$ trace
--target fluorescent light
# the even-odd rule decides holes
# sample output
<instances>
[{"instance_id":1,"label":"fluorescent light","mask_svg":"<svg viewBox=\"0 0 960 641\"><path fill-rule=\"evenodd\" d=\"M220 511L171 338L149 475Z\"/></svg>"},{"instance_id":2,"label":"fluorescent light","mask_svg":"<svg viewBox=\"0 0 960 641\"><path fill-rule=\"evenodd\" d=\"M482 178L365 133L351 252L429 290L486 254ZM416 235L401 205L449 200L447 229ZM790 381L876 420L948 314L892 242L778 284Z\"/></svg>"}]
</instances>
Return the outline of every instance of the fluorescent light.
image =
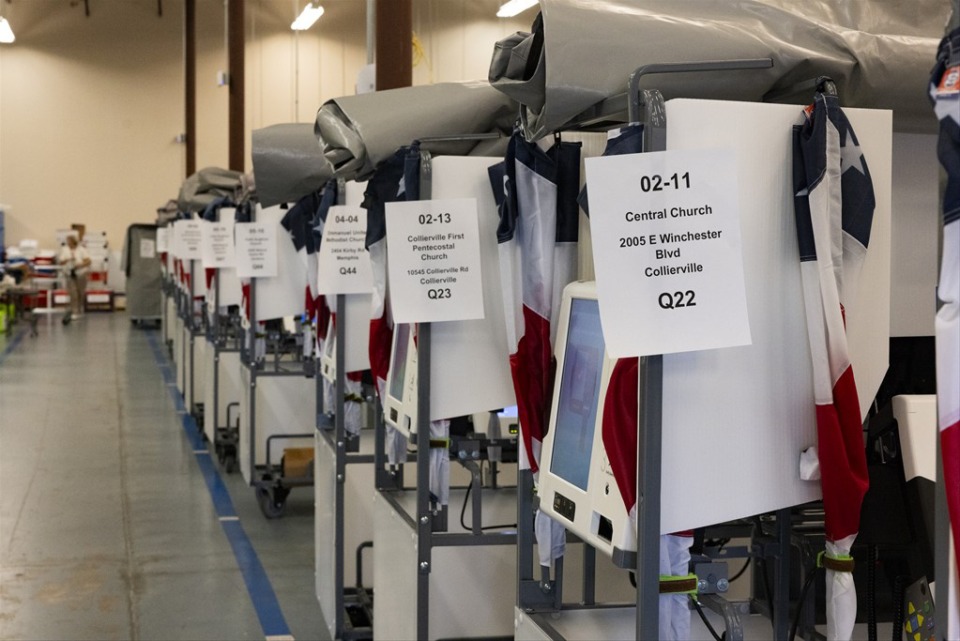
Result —
<instances>
[{"instance_id":1,"label":"fluorescent light","mask_svg":"<svg viewBox=\"0 0 960 641\"><path fill-rule=\"evenodd\" d=\"M312 2L305 7L301 13L291 25L291 30L307 30L323 15L324 11L323 7L319 5L314 6Z\"/></svg>"},{"instance_id":2,"label":"fluorescent light","mask_svg":"<svg viewBox=\"0 0 960 641\"><path fill-rule=\"evenodd\" d=\"M0 43L12 43L15 41L15 37L11 27L6 18L0 16Z\"/></svg>"},{"instance_id":3,"label":"fluorescent light","mask_svg":"<svg viewBox=\"0 0 960 641\"><path fill-rule=\"evenodd\" d=\"M515 16L524 11L538 4L538 0L509 0L501 6L496 15L502 18Z\"/></svg>"}]
</instances>

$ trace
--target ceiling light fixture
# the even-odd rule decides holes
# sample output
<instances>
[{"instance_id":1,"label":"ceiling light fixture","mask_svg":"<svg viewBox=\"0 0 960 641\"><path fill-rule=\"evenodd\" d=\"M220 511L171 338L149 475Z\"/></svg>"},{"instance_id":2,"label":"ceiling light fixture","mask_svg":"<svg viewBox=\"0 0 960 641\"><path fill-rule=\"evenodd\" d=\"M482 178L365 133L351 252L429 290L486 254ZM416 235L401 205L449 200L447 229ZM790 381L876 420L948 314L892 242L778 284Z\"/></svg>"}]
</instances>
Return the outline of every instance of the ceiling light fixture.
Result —
<instances>
[{"instance_id":1,"label":"ceiling light fixture","mask_svg":"<svg viewBox=\"0 0 960 641\"><path fill-rule=\"evenodd\" d=\"M501 6L496 15L501 18L512 17L538 4L538 0L509 0Z\"/></svg>"},{"instance_id":2,"label":"ceiling light fixture","mask_svg":"<svg viewBox=\"0 0 960 641\"><path fill-rule=\"evenodd\" d=\"M1 16L0 17L0 43L4 43L8 44L15 42L15 37L11 27L7 19Z\"/></svg>"},{"instance_id":3,"label":"ceiling light fixture","mask_svg":"<svg viewBox=\"0 0 960 641\"><path fill-rule=\"evenodd\" d=\"M312 2L305 7L301 13L291 25L292 30L300 31L309 29L324 13L323 7L319 5L314 6Z\"/></svg>"}]
</instances>

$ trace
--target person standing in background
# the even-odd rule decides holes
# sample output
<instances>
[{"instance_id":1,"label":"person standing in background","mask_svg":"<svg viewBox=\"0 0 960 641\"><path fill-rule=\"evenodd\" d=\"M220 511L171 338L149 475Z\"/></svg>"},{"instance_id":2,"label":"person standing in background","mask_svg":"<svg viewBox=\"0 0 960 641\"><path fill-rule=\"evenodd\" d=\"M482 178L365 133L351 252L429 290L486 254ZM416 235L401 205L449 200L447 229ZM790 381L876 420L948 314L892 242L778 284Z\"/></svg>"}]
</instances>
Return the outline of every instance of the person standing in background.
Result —
<instances>
[{"instance_id":1,"label":"person standing in background","mask_svg":"<svg viewBox=\"0 0 960 641\"><path fill-rule=\"evenodd\" d=\"M63 323L67 324L73 319L77 319L82 317L83 306L88 272L92 261L86 249L79 245L77 238L72 235L67 237L67 244L62 248L57 261L63 266L70 299L70 309L63 319Z\"/></svg>"}]
</instances>

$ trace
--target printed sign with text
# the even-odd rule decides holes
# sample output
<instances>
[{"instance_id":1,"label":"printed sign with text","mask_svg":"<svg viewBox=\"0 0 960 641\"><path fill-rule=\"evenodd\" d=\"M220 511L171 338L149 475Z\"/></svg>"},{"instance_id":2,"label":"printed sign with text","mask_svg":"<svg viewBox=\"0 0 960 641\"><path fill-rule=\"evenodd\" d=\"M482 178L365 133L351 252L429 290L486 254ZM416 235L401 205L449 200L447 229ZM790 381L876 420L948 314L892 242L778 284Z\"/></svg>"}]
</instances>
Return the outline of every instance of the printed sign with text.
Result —
<instances>
[{"instance_id":1,"label":"printed sign with text","mask_svg":"<svg viewBox=\"0 0 960 641\"><path fill-rule=\"evenodd\" d=\"M200 260L202 256L201 248L202 234L202 221L198 220L183 220L177 222L177 228L179 235L178 257L184 260Z\"/></svg>"},{"instance_id":2,"label":"printed sign with text","mask_svg":"<svg viewBox=\"0 0 960 641\"><path fill-rule=\"evenodd\" d=\"M158 227L156 231L156 251L162 253L169 252L169 227Z\"/></svg>"},{"instance_id":3,"label":"printed sign with text","mask_svg":"<svg viewBox=\"0 0 960 641\"><path fill-rule=\"evenodd\" d=\"M142 238L140 240L140 247L139 254L141 258L151 259L156 257L156 245L154 239Z\"/></svg>"},{"instance_id":4,"label":"printed sign with text","mask_svg":"<svg viewBox=\"0 0 960 641\"><path fill-rule=\"evenodd\" d=\"M170 233L169 237L170 245L170 253L175 258L180 258L181 246L180 248L181 242L182 231L180 227L181 221L174 221L170 223Z\"/></svg>"},{"instance_id":5,"label":"printed sign with text","mask_svg":"<svg viewBox=\"0 0 960 641\"><path fill-rule=\"evenodd\" d=\"M612 358L681 352L751 344L747 311L741 249L736 156L732 150L679 150L586 159L593 251L602 325L608 352Z\"/></svg>"},{"instance_id":6,"label":"printed sign with text","mask_svg":"<svg viewBox=\"0 0 960 641\"><path fill-rule=\"evenodd\" d=\"M351 206L332 206L329 211L323 229L322 239L318 255L318 288L320 294L348 294L371 293L373 285L372 271L369 254L365 248L367 217L367 211L361 207Z\"/></svg>"},{"instance_id":7,"label":"printed sign with text","mask_svg":"<svg viewBox=\"0 0 960 641\"><path fill-rule=\"evenodd\" d=\"M202 231L202 263L205 268L230 268L235 267L234 223L223 223L205 222Z\"/></svg>"},{"instance_id":8,"label":"printed sign with text","mask_svg":"<svg viewBox=\"0 0 960 641\"><path fill-rule=\"evenodd\" d=\"M278 275L278 225L274 223L254 223L235 223L235 237L236 245L235 252L237 276L241 278L260 277L274 277Z\"/></svg>"},{"instance_id":9,"label":"printed sign with text","mask_svg":"<svg viewBox=\"0 0 960 641\"><path fill-rule=\"evenodd\" d=\"M469 198L390 203L386 204L386 231L388 246L388 272L391 306L395 323L467 320L484 318L477 201Z\"/></svg>"}]
</instances>

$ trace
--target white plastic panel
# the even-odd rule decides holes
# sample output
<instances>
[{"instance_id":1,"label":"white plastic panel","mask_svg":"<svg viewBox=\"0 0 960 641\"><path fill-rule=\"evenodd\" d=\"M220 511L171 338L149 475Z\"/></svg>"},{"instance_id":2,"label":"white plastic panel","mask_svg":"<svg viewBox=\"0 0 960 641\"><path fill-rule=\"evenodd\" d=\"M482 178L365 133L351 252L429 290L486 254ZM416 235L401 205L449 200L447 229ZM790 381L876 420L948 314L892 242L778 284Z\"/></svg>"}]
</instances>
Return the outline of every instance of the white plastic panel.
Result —
<instances>
[{"instance_id":1,"label":"white plastic panel","mask_svg":"<svg viewBox=\"0 0 960 641\"><path fill-rule=\"evenodd\" d=\"M335 638L336 595L335 574L335 526L336 458L334 450L330 448L320 431L315 431L314 495L315 499L315 592L330 638ZM358 466L351 466L348 472L353 472L353 468Z\"/></svg>"},{"instance_id":2,"label":"white plastic panel","mask_svg":"<svg viewBox=\"0 0 960 641\"><path fill-rule=\"evenodd\" d=\"M374 584L376 592L374 603L374 639L416 639L417 564L416 538L413 532L383 497L377 494L374 500Z\"/></svg>"},{"instance_id":3,"label":"white plastic panel","mask_svg":"<svg viewBox=\"0 0 960 641\"><path fill-rule=\"evenodd\" d=\"M433 199L454 198L476 198L478 203L481 256L483 275L485 318L481 320L433 323L432 328L431 400L431 418L438 419L464 415L516 404L509 364L509 351L507 345L496 233L498 215L489 181L488 169L498 158L446 156L433 158Z\"/></svg>"},{"instance_id":4,"label":"white plastic panel","mask_svg":"<svg viewBox=\"0 0 960 641\"><path fill-rule=\"evenodd\" d=\"M516 597L516 547L511 545L466 547L454 546L433 549L430 578L429 639L484 637L510 637L513 633L513 613ZM374 502L374 576L376 595L374 602L374 639L416 639L417 575L416 539L413 530L378 493ZM484 494L484 524L514 523L516 516L515 494L507 492ZM462 504L464 490L451 490L449 521L451 532L463 532L453 508ZM415 508L415 493L406 491L401 498L409 511Z\"/></svg>"},{"instance_id":5,"label":"white plastic panel","mask_svg":"<svg viewBox=\"0 0 960 641\"><path fill-rule=\"evenodd\" d=\"M315 502L316 595L331 638L335 632L335 583L334 579L335 539L335 454L319 430L316 434ZM368 464L350 464L347 468L344 492L344 586L351 587L356 585L356 552L360 543L374 540L374 467ZM364 550L363 555L363 586L373 587L374 550ZM373 454L373 433L364 433L361 442L361 454Z\"/></svg>"},{"instance_id":6,"label":"white plastic panel","mask_svg":"<svg viewBox=\"0 0 960 641\"><path fill-rule=\"evenodd\" d=\"M204 401L206 393L206 375L205 364L208 358L208 343L204 337L200 336L193 337L193 363L191 367L189 347L191 336L188 331L184 336L188 346L187 359L185 366L186 373L185 386L185 404L188 412L192 412L194 404Z\"/></svg>"},{"instance_id":7,"label":"white plastic panel","mask_svg":"<svg viewBox=\"0 0 960 641\"><path fill-rule=\"evenodd\" d=\"M163 335L165 344L173 340L176 321L176 307L173 296L162 295L164 300L164 304L166 308L166 312L163 320Z\"/></svg>"},{"instance_id":8,"label":"white plastic panel","mask_svg":"<svg viewBox=\"0 0 960 641\"><path fill-rule=\"evenodd\" d=\"M243 366L240 377L243 397L241 401L238 455L243 478L249 485L256 476L250 466L250 450L255 447L255 466L266 465L266 442L270 435L300 433L309 435L300 439L275 439L271 447L271 464L279 464L285 447L312 447L315 424L315 381L311 378L296 376L261 376L256 379L256 390L250 388L250 370ZM249 402L251 393L256 393L255 404L255 444L251 443Z\"/></svg>"},{"instance_id":9,"label":"white plastic panel","mask_svg":"<svg viewBox=\"0 0 960 641\"><path fill-rule=\"evenodd\" d=\"M213 345L204 339L208 346L202 363L198 363L204 382L204 393L202 397L204 403L205 413L203 430L208 442L212 447L215 442L215 436L216 424L214 410L215 395L214 374L217 364L215 360L216 351ZM223 419L223 414L221 413L218 418L221 422Z\"/></svg>"},{"instance_id":10,"label":"white plastic panel","mask_svg":"<svg viewBox=\"0 0 960 641\"><path fill-rule=\"evenodd\" d=\"M892 402L893 414L898 423L901 449L903 453L904 476L906 481L921 477L936 483L937 448L939 433L937 422L937 414L936 395L901 395L893 397Z\"/></svg>"},{"instance_id":11,"label":"white plastic panel","mask_svg":"<svg viewBox=\"0 0 960 641\"><path fill-rule=\"evenodd\" d=\"M345 187L345 204L358 206L362 204L367 185L367 181L355 181L351 180L346 182Z\"/></svg>"},{"instance_id":12,"label":"white plastic panel","mask_svg":"<svg viewBox=\"0 0 960 641\"><path fill-rule=\"evenodd\" d=\"M741 229L748 308L753 345L664 357L662 532L669 533L808 502L821 496L819 483L799 480L799 452L816 443L811 367L800 281L800 271L794 218L791 170L791 130L800 113L797 106L673 99L667 103L668 149L686 149L728 147L738 152ZM861 276L858 299L846 312L851 355L863 413L871 402L887 369L890 308L890 239L891 119L890 112L846 109L872 173L877 202L870 245Z\"/></svg>"},{"instance_id":13,"label":"white plastic panel","mask_svg":"<svg viewBox=\"0 0 960 641\"><path fill-rule=\"evenodd\" d=\"M175 332L173 348L174 358L176 369L176 382L178 391L183 395L185 391L187 363L186 360L186 332L184 323L178 315L175 326Z\"/></svg>"},{"instance_id":14,"label":"white plastic panel","mask_svg":"<svg viewBox=\"0 0 960 641\"><path fill-rule=\"evenodd\" d=\"M240 373L241 365L238 352L219 352L219 375L216 394L217 411L214 415L214 395L213 374L215 363L215 349L208 342L206 355L204 359L204 390L205 416L204 431L210 443L214 443L216 427L228 426L227 407L231 402L240 402L241 398L240 381ZM231 417L235 419L238 410L234 409L231 413Z\"/></svg>"},{"instance_id":15,"label":"white plastic panel","mask_svg":"<svg viewBox=\"0 0 960 641\"><path fill-rule=\"evenodd\" d=\"M227 408L232 403L240 403L242 395L241 371L243 367L240 360L240 352L221 352L219 365L220 369L218 399L218 420L221 426L234 425L238 415L244 410L242 405L232 411L228 417Z\"/></svg>"},{"instance_id":16,"label":"white plastic panel","mask_svg":"<svg viewBox=\"0 0 960 641\"><path fill-rule=\"evenodd\" d=\"M192 291L194 298L204 298L207 294L205 271L201 260L191 260L184 263L185 267L192 275Z\"/></svg>"},{"instance_id":17,"label":"white plastic panel","mask_svg":"<svg viewBox=\"0 0 960 641\"><path fill-rule=\"evenodd\" d=\"M307 271L305 262L301 259L288 234L280 223L286 212L277 206L264 209L258 209L256 215L257 224L276 225L278 241L278 276L269 278L256 278L255 302L256 306L256 317L258 321L302 314L305 306L305 292L307 284Z\"/></svg>"},{"instance_id":18,"label":"white plastic panel","mask_svg":"<svg viewBox=\"0 0 960 641\"><path fill-rule=\"evenodd\" d=\"M241 283L234 268L222 268L218 270L219 282L215 281L208 296L208 302L213 306L215 292L218 286L220 290L219 297L219 306L223 308L233 305L240 305L242 302L242 290Z\"/></svg>"}]
</instances>

